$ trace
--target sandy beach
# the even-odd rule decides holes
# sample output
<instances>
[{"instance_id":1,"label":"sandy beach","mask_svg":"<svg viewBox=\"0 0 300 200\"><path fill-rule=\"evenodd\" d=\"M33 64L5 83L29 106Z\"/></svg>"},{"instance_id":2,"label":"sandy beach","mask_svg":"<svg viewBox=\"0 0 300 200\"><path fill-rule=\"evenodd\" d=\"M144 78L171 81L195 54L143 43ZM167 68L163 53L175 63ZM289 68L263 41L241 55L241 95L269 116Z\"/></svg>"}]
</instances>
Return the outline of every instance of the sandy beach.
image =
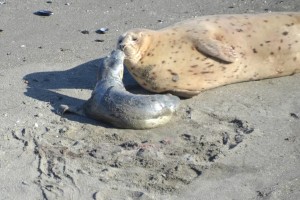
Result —
<instances>
[{"instance_id":1,"label":"sandy beach","mask_svg":"<svg viewBox=\"0 0 300 200\"><path fill-rule=\"evenodd\" d=\"M259 0L245 1L237 0L225 1L221 0L183 1L176 0L158 1L137 0L83 1L76 0L72 1L20 1L0 0L0 101L0 200L34 200L71 199L119 200L184 199L207 200L300 200L300 74L279 78L233 84L206 91L190 99L182 99L180 109L169 124L154 129L144 130L117 129L105 123L75 115L67 114L63 116L58 114L59 104L79 105L89 98L96 82L96 72L102 60L115 48L119 35L132 28L139 28L159 29L182 20L204 15L237 13L254 13L300 11L300 1ZM146 93L126 71L123 81L129 90L139 93ZM32 14L39 10L51 10L53 15L45 17ZM96 33L101 28L109 28L105 34Z\"/></svg>"}]
</instances>

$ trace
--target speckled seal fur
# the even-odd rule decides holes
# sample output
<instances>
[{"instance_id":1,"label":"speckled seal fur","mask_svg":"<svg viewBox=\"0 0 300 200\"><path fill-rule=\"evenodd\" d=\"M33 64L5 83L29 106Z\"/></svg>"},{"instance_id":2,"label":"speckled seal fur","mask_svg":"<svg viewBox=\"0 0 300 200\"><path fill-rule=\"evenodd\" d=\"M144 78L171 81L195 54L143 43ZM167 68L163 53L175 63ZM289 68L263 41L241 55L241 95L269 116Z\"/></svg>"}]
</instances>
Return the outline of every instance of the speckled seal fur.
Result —
<instances>
[{"instance_id":1,"label":"speckled seal fur","mask_svg":"<svg viewBox=\"0 0 300 200\"><path fill-rule=\"evenodd\" d=\"M81 106L77 107L70 107L65 105L61 105L62 113L67 111L90 117L94 119L104 121L120 128L143 129L152 128L163 125L170 121L172 116L179 106L180 100L179 98L170 94L160 95L161 94L149 95L137 95L126 91L122 81L124 68L123 63L125 55L122 51L118 50L112 52L109 57L105 58L103 66L99 67L98 77L98 81L90 99Z\"/></svg>"},{"instance_id":2,"label":"speckled seal fur","mask_svg":"<svg viewBox=\"0 0 300 200\"><path fill-rule=\"evenodd\" d=\"M184 21L157 31L145 29L132 29L120 36L117 47L125 52L126 57L124 62L129 71L142 87L153 92L170 92L178 96L189 97L193 96L204 90L232 83L291 75L300 71L300 12L294 13L275 13L255 14L221 15L204 16Z\"/></svg>"}]
</instances>

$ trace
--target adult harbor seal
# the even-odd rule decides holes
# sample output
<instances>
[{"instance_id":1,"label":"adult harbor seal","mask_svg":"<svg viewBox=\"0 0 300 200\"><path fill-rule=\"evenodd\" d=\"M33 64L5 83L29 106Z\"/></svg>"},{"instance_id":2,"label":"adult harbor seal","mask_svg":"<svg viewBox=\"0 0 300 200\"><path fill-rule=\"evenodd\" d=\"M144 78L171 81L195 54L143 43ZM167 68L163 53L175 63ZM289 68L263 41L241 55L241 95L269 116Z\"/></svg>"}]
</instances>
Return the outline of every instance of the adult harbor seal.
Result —
<instances>
[{"instance_id":1,"label":"adult harbor seal","mask_svg":"<svg viewBox=\"0 0 300 200\"><path fill-rule=\"evenodd\" d=\"M300 12L292 13L275 13L255 14L221 15L204 16L184 21L160 30L136 29L130 30L119 37L118 48L125 52L126 57L124 62L129 71L132 75L142 87L153 92L169 92L179 96L188 97L194 96L204 90L232 83L291 75L300 71Z\"/></svg>"},{"instance_id":2,"label":"adult harbor seal","mask_svg":"<svg viewBox=\"0 0 300 200\"><path fill-rule=\"evenodd\" d=\"M167 123L179 106L180 99L177 97L170 94L162 95L157 94L155 95L137 95L127 92L122 81L124 68L123 63L125 55L122 51L116 50L111 53L111 55L104 60L104 64L99 68L98 77L98 81L90 99L81 106L77 107L71 107L64 105L61 106L63 113L67 111L90 117L94 119L105 121L117 127L121 128L142 129L153 128Z\"/></svg>"}]
</instances>

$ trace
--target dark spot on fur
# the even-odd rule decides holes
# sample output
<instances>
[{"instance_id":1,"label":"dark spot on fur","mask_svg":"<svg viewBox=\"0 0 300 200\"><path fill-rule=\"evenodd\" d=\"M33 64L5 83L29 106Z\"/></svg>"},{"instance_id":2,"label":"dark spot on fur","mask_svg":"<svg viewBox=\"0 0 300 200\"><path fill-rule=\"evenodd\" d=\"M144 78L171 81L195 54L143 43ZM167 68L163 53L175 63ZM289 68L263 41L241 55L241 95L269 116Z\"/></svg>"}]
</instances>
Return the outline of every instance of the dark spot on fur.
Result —
<instances>
[{"instance_id":1,"label":"dark spot on fur","mask_svg":"<svg viewBox=\"0 0 300 200\"><path fill-rule=\"evenodd\" d=\"M223 72L224 71L226 70L226 67L223 65L221 66L220 66Z\"/></svg>"},{"instance_id":2,"label":"dark spot on fur","mask_svg":"<svg viewBox=\"0 0 300 200\"><path fill-rule=\"evenodd\" d=\"M147 52L147 56L150 56L152 54L148 53Z\"/></svg>"},{"instance_id":3,"label":"dark spot on fur","mask_svg":"<svg viewBox=\"0 0 300 200\"><path fill-rule=\"evenodd\" d=\"M205 74L214 73L214 71L202 71L201 74Z\"/></svg>"},{"instance_id":4,"label":"dark spot on fur","mask_svg":"<svg viewBox=\"0 0 300 200\"><path fill-rule=\"evenodd\" d=\"M265 41L265 43L270 43L272 41Z\"/></svg>"},{"instance_id":5,"label":"dark spot on fur","mask_svg":"<svg viewBox=\"0 0 300 200\"><path fill-rule=\"evenodd\" d=\"M296 61L297 59L297 57L295 57L294 56L293 61Z\"/></svg>"},{"instance_id":6,"label":"dark spot on fur","mask_svg":"<svg viewBox=\"0 0 300 200\"><path fill-rule=\"evenodd\" d=\"M283 39L282 40L281 38L280 43L283 43Z\"/></svg>"},{"instance_id":7,"label":"dark spot on fur","mask_svg":"<svg viewBox=\"0 0 300 200\"><path fill-rule=\"evenodd\" d=\"M243 30L241 29L236 29L237 32L243 32Z\"/></svg>"},{"instance_id":8,"label":"dark spot on fur","mask_svg":"<svg viewBox=\"0 0 300 200\"><path fill-rule=\"evenodd\" d=\"M190 69L190 70L187 71L189 72L194 72L194 71Z\"/></svg>"},{"instance_id":9,"label":"dark spot on fur","mask_svg":"<svg viewBox=\"0 0 300 200\"><path fill-rule=\"evenodd\" d=\"M256 55L257 51L254 47L252 50L253 50L253 54L254 52Z\"/></svg>"},{"instance_id":10,"label":"dark spot on fur","mask_svg":"<svg viewBox=\"0 0 300 200\"><path fill-rule=\"evenodd\" d=\"M260 45L261 46L263 46L262 42Z\"/></svg>"},{"instance_id":11,"label":"dark spot on fur","mask_svg":"<svg viewBox=\"0 0 300 200\"><path fill-rule=\"evenodd\" d=\"M209 68L210 68L214 66L214 64L211 64L206 67Z\"/></svg>"},{"instance_id":12,"label":"dark spot on fur","mask_svg":"<svg viewBox=\"0 0 300 200\"><path fill-rule=\"evenodd\" d=\"M262 20L266 23L268 23L268 20Z\"/></svg>"},{"instance_id":13,"label":"dark spot on fur","mask_svg":"<svg viewBox=\"0 0 300 200\"><path fill-rule=\"evenodd\" d=\"M278 48L278 51L282 50L281 49L280 45Z\"/></svg>"},{"instance_id":14,"label":"dark spot on fur","mask_svg":"<svg viewBox=\"0 0 300 200\"><path fill-rule=\"evenodd\" d=\"M164 60L160 63L165 64L165 60Z\"/></svg>"},{"instance_id":15,"label":"dark spot on fur","mask_svg":"<svg viewBox=\"0 0 300 200\"><path fill-rule=\"evenodd\" d=\"M195 47L191 47L192 50L195 50Z\"/></svg>"},{"instance_id":16,"label":"dark spot on fur","mask_svg":"<svg viewBox=\"0 0 300 200\"><path fill-rule=\"evenodd\" d=\"M298 43L298 40L295 40L295 43Z\"/></svg>"},{"instance_id":17,"label":"dark spot on fur","mask_svg":"<svg viewBox=\"0 0 300 200\"><path fill-rule=\"evenodd\" d=\"M287 27L293 26L295 24L293 23L289 24L286 24Z\"/></svg>"},{"instance_id":18,"label":"dark spot on fur","mask_svg":"<svg viewBox=\"0 0 300 200\"><path fill-rule=\"evenodd\" d=\"M285 36L288 35L288 32L286 31L281 34Z\"/></svg>"},{"instance_id":19,"label":"dark spot on fur","mask_svg":"<svg viewBox=\"0 0 300 200\"><path fill-rule=\"evenodd\" d=\"M247 34L247 37L251 37L250 33L248 36Z\"/></svg>"},{"instance_id":20,"label":"dark spot on fur","mask_svg":"<svg viewBox=\"0 0 300 200\"><path fill-rule=\"evenodd\" d=\"M175 60L172 62L176 63L178 61Z\"/></svg>"},{"instance_id":21,"label":"dark spot on fur","mask_svg":"<svg viewBox=\"0 0 300 200\"><path fill-rule=\"evenodd\" d=\"M198 75L198 73L194 73L193 75Z\"/></svg>"},{"instance_id":22,"label":"dark spot on fur","mask_svg":"<svg viewBox=\"0 0 300 200\"><path fill-rule=\"evenodd\" d=\"M270 55L274 55L274 52L270 52Z\"/></svg>"},{"instance_id":23,"label":"dark spot on fur","mask_svg":"<svg viewBox=\"0 0 300 200\"><path fill-rule=\"evenodd\" d=\"M198 67L198 65L197 65L193 65L189 67L194 68Z\"/></svg>"}]
</instances>

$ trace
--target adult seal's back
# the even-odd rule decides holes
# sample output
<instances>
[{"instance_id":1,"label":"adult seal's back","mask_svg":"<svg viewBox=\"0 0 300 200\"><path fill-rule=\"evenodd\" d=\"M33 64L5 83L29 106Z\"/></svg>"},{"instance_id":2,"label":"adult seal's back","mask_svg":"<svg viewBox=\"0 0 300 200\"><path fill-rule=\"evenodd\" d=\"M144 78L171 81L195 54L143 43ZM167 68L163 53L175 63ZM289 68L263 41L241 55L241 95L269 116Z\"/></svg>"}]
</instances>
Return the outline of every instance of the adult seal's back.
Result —
<instances>
[{"instance_id":1,"label":"adult seal's back","mask_svg":"<svg viewBox=\"0 0 300 200\"><path fill-rule=\"evenodd\" d=\"M90 99L81 106L76 108L62 105L63 113L67 111L90 117L91 118L107 122L117 127L121 128L142 129L153 128L169 122L173 114L179 106L180 99L177 97L170 94L162 95L157 94L153 95L137 95L126 91L122 81L124 68L123 63L125 55L122 51L116 50L111 53L111 55L104 60L104 64L99 68L98 77L98 81L95 88L92 93Z\"/></svg>"}]
</instances>

